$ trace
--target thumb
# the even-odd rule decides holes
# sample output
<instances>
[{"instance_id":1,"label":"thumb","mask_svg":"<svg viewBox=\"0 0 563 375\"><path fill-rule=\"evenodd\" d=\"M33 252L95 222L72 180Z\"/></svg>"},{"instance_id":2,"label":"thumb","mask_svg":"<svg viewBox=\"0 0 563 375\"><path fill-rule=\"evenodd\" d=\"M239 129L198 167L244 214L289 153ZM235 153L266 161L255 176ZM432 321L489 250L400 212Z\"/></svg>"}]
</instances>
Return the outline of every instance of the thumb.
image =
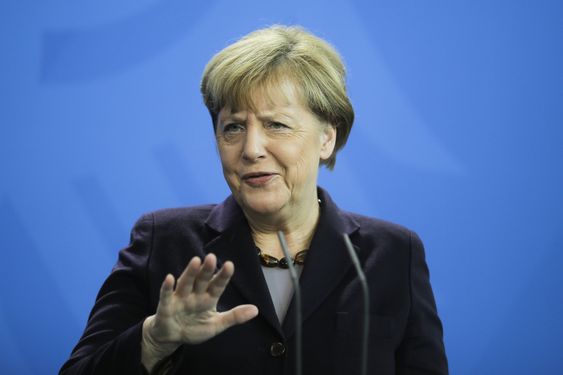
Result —
<instances>
[{"instance_id":1,"label":"thumb","mask_svg":"<svg viewBox=\"0 0 563 375\"><path fill-rule=\"evenodd\" d=\"M248 321L257 316L259 312L257 307L255 305L248 304L237 306L230 310L218 314L218 331L222 331L227 329L235 325L244 323Z\"/></svg>"}]
</instances>

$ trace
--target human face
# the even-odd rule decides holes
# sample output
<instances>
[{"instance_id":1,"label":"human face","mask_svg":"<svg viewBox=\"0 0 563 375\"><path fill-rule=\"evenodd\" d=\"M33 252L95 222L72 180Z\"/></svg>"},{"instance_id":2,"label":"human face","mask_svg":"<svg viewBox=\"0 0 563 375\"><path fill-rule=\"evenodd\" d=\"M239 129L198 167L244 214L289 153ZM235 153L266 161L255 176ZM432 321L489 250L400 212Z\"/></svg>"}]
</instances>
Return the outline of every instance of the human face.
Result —
<instances>
[{"instance_id":1,"label":"human face","mask_svg":"<svg viewBox=\"0 0 563 375\"><path fill-rule=\"evenodd\" d=\"M235 198L247 215L281 215L286 218L305 214L305 211L318 204L316 188L319 162L330 157L334 148L336 131L334 127L319 120L308 108L291 82L285 82L275 88L255 90L251 97L252 109L233 110L227 106L219 112L216 130L216 138L225 178Z\"/></svg>"}]
</instances>

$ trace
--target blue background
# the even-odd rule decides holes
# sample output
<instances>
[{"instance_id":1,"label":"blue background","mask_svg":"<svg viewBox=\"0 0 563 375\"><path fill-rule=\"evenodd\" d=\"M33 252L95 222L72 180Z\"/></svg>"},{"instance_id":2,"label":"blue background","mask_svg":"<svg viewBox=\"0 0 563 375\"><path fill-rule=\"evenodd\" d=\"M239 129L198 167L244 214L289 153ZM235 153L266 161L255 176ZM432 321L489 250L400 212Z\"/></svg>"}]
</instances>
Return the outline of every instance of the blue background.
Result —
<instances>
[{"instance_id":1,"label":"blue background","mask_svg":"<svg viewBox=\"0 0 563 375\"><path fill-rule=\"evenodd\" d=\"M115 263L118 250L127 244L130 227L141 213L159 208L221 201L229 193L222 177L208 116L198 91L201 72L211 55L246 33L272 23L300 24L333 43L344 56L349 72L349 91L358 116L349 142L339 156L335 172L322 171L319 184L327 188L342 208L398 222L416 230L425 242L434 290L445 329L445 340L452 374L562 374L563 296L563 2L559 1L273 1L100 0L96 1L5 1L0 2L0 247L2 255L0 293L0 374L46 374L55 373L79 338L100 285Z\"/></svg>"}]
</instances>

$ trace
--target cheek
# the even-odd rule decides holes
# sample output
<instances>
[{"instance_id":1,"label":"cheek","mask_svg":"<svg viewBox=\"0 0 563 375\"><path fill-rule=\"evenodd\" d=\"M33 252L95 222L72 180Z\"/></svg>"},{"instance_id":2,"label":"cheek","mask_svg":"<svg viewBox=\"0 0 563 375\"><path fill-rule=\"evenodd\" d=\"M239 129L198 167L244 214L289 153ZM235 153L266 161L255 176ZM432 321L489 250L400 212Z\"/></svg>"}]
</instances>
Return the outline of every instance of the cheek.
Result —
<instances>
[{"instance_id":1,"label":"cheek","mask_svg":"<svg viewBox=\"0 0 563 375\"><path fill-rule=\"evenodd\" d=\"M237 189L240 184L238 177L236 173L237 163L237 158L233 157L233 153L231 153L224 149L219 148L219 155L221 163L224 178L227 183L231 189Z\"/></svg>"},{"instance_id":2,"label":"cheek","mask_svg":"<svg viewBox=\"0 0 563 375\"><path fill-rule=\"evenodd\" d=\"M319 163L318 157L319 157L318 151L312 147L308 149L288 149L287 158L287 164L286 166L290 183L293 182L301 184L304 182L315 179L316 173Z\"/></svg>"},{"instance_id":3,"label":"cheek","mask_svg":"<svg viewBox=\"0 0 563 375\"><path fill-rule=\"evenodd\" d=\"M233 166L224 164L223 162L223 173L224 179L227 184L232 192L234 193L240 189L241 183L237 175Z\"/></svg>"},{"instance_id":4,"label":"cheek","mask_svg":"<svg viewBox=\"0 0 563 375\"><path fill-rule=\"evenodd\" d=\"M235 151L232 147L218 143L217 148L222 166L224 170L232 170L235 166L237 159Z\"/></svg>"}]
</instances>

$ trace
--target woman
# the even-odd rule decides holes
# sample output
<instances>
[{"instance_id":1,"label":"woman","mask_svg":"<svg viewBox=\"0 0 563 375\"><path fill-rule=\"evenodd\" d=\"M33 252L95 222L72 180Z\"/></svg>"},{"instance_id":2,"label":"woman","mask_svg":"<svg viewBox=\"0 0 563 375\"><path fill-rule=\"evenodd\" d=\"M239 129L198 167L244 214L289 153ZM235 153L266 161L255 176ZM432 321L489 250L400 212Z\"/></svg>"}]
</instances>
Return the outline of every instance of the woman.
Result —
<instances>
[{"instance_id":1,"label":"woman","mask_svg":"<svg viewBox=\"0 0 563 375\"><path fill-rule=\"evenodd\" d=\"M319 164L334 168L337 151L344 147L353 122L353 110L346 93L344 68L336 51L330 45L300 28L276 26L253 32L214 56L204 71L201 90L211 116L225 179L232 193L222 204L160 211L144 215L134 226L130 245L120 252L119 261L101 289L84 334L60 373L67 374L130 374L147 372L178 374L290 374L294 372L295 346L293 291L287 270L278 266L285 260L276 233L283 230L293 261L300 272L303 304L303 374L334 374L359 372L362 304L360 287L342 240L342 233L348 234L357 250L370 287L369 373L386 374L447 374L447 364L442 339L442 328L435 307L421 242L414 233L397 225L339 210L325 191L316 187Z\"/></svg>"}]
</instances>

